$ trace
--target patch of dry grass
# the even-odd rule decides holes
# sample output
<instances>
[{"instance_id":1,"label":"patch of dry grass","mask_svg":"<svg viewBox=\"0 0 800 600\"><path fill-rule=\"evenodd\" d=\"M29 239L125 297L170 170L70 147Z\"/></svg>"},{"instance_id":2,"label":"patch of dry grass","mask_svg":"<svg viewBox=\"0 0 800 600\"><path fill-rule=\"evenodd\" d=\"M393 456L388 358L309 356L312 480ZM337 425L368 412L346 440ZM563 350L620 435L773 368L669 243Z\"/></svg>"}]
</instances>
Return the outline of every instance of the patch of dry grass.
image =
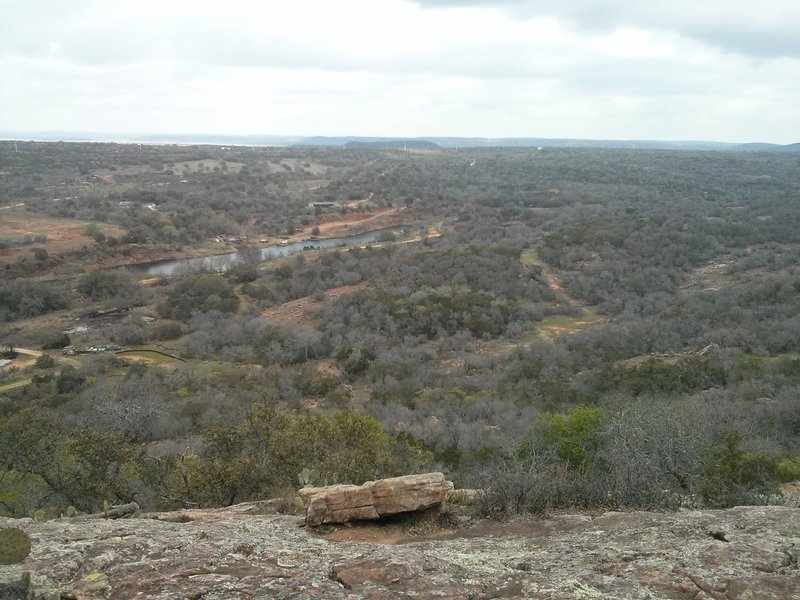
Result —
<instances>
[{"instance_id":1,"label":"patch of dry grass","mask_svg":"<svg viewBox=\"0 0 800 600\"><path fill-rule=\"evenodd\" d=\"M15 260L19 254L31 254L33 248L44 248L50 253L66 252L94 242L93 238L86 231L89 225L106 236L118 237L125 234L125 230L114 225L49 217L21 210L4 210L0 219L0 243L9 245L17 243L21 240L31 239L31 244L0 249L0 260ZM40 241L33 242L37 237Z\"/></svg>"}]
</instances>

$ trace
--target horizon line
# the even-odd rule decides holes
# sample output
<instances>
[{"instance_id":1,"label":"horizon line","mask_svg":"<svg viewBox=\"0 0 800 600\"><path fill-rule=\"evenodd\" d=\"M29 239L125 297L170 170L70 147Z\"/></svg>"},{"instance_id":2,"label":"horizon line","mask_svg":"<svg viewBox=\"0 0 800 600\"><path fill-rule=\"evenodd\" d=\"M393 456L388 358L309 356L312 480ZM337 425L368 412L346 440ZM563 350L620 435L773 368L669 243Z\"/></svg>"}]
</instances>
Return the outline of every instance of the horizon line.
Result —
<instances>
[{"instance_id":1,"label":"horizon line","mask_svg":"<svg viewBox=\"0 0 800 600\"><path fill-rule=\"evenodd\" d=\"M324 140L337 139L375 141L417 141L450 140L480 141L487 143L538 141L602 143L656 143L673 145L686 144L711 144L725 146L763 145L780 147L796 145L800 142L790 142L784 143L759 140L739 141L724 141L711 139L689 138L676 139L642 138L612 138L574 137L518 136L508 137L464 135L417 135L413 136L330 134L283 134L261 133L244 134L228 133L144 133L64 130L0 130L0 141L17 141L50 142L55 141L125 143L140 143L157 138L162 138L177 143L182 139L195 142L204 138L208 139L227 138L233 140L268 138L297 143L306 140L320 139Z\"/></svg>"}]
</instances>

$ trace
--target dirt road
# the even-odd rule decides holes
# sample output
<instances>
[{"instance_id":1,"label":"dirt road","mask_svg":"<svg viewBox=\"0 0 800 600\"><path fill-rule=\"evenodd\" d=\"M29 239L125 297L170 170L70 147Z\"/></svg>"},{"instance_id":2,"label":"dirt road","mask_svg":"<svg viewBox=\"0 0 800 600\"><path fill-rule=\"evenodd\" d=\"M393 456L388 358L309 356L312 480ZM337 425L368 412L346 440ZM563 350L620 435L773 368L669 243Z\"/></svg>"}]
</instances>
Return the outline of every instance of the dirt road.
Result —
<instances>
[{"instance_id":1,"label":"dirt road","mask_svg":"<svg viewBox=\"0 0 800 600\"><path fill-rule=\"evenodd\" d=\"M80 366L81 363L77 359L69 358L59 354L51 353L46 353L42 351L24 348L14 347L15 351L21 354L37 357L47 354L52 357L55 361L76 367Z\"/></svg>"}]
</instances>

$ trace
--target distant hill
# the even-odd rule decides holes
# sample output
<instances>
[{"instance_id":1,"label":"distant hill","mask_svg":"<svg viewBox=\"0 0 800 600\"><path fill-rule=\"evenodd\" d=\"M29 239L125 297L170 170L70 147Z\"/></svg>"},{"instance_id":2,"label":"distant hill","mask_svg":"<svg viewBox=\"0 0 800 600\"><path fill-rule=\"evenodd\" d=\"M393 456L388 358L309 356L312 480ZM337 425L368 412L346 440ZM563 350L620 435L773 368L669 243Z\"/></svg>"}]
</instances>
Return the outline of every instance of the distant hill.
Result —
<instances>
[{"instance_id":1,"label":"distant hill","mask_svg":"<svg viewBox=\"0 0 800 600\"><path fill-rule=\"evenodd\" d=\"M669 141L647 140L598 140L571 138L558 139L550 138L429 138L444 147L531 147L554 148L603 148L626 149L670 149L693 150L715 150L730 149L734 144L710 141Z\"/></svg>"},{"instance_id":2,"label":"distant hill","mask_svg":"<svg viewBox=\"0 0 800 600\"><path fill-rule=\"evenodd\" d=\"M93 132L33 131L0 131L0 139L13 140L84 142L130 143L153 144L219 145L254 146L288 146L295 145L304 140L305 136L244 135L202 134L140 134Z\"/></svg>"},{"instance_id":3,"label":"distant hill","mask_svg":"<svg viewBox=\"0 0 800 600\"><path fill-rule=\"evenodd\" d=\"M572 138L557 139L553 138L475 138L453 137L429 137L398 139L392 138L347 136L337 137L313 136L294 143L300 146L339 146L347 148L400 148L404 147L411 148L495 148L503 147L514 148L532 147L545 148L599 148L624 149L710 150L747 151L791 151L794 144L786 146L767 143L748 143L744 144L710 141L617 140L596 140Z\"/></svg>"},{"instance_id":4,"label":"distant hill","mask_svg":"<svg viewBox=\"0 0 800 600\"><path fill-rule=\"evenodd\" d=\"M800 152L800 143L784 145L760 142L746 143L734 143L710 141L616 140L598 140L574 138L528 138L428 137L400 138L372 136L303 136L203 134L136 134L93 132L64 132L0 131L0 139L77 142L81 141L131 143L258 146L316 146L352 148L411 148L415 149L466 148L521 148L525 147L560 148L662 149L675 150L714 150L772 152Z\"/></svg>"},{"instance_id":5,"label":"distant hill","mask_svg":"<svg viewBox=\"0 0 800 600\"><path fill-rule=\"evenodd\" d=\"M796 143L790 144L787 145L779 146L779 151L786 152L800 152L800 142Z\"/></svg>"},{"instance_id":6,"label":"distant hill","mask_svg":"<svg viewBox=\"0 0 800 600\"><path fill-rule=\"evenodd\" d=\"M783 146L777 144L763 143L757 142L755 143L746 143L737 145L731 149L737 150L746 151L775 151L784 148Z\"/></svg>"},{"instance_id":7,"label":"distant hill","mask_svg":"<svg viewBox=\"0 0 800 600\"><path fill-rule=\"evenodd\" d=\"M378 148L401 149L442 149L442 146L427 140L393 140L391 141L352 141L345 144L345 148Z\"/></svg>"}]
</instances>

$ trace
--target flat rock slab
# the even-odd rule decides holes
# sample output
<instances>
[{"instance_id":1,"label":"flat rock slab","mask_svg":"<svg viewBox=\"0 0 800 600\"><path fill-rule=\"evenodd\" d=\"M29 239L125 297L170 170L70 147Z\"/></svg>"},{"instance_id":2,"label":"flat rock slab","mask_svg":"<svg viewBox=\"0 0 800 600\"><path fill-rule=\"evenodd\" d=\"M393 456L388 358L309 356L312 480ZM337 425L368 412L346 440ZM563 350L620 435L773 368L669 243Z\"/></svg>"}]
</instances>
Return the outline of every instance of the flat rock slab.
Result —
<instances>
[{"instance_id":1,"label":"flat rock slab","mask_svg":"<svg viewBox=\"0 0 800 600\"><path fill-rule=\"evenodd\" d=\"M24 529L32 539L31 554L20 564L0 566L0 599L5 585L17 585L29 572L32 589L29 597L83 600L118 599L172 600L183 597L207 600L282 599L450 599L526 598L555 600L576 599L653 599L800 600L800 509L773 506L666 513L629 512L594 515L563 514L544 520L522 520L501 524L487 521L474 528L454 531L451 538L390 545L330 541L302 527L303 517L255 514L238 507L208 511L186 511L177 519L138 518L117 520L65 518L41 522L0 518L0 527L15 526ZM722 532L727 542L710 535Z\"/></svg>"},{"instance_id":2,"label":"flat rock slab","mask_svg":"<svg viewBox=\"0 0 800 600\"><path fill-rule=\"evenodd\" d=\"M428 509L444 502L454 485L446 480L442 473L419 474L367 482L362 485L337 485L322 487L304 488L298 492L306 508L306 520L308 525L316 526L326 523L344 523L350 521L374 520L391 515Z\"/></svg>"}]
</instances>

